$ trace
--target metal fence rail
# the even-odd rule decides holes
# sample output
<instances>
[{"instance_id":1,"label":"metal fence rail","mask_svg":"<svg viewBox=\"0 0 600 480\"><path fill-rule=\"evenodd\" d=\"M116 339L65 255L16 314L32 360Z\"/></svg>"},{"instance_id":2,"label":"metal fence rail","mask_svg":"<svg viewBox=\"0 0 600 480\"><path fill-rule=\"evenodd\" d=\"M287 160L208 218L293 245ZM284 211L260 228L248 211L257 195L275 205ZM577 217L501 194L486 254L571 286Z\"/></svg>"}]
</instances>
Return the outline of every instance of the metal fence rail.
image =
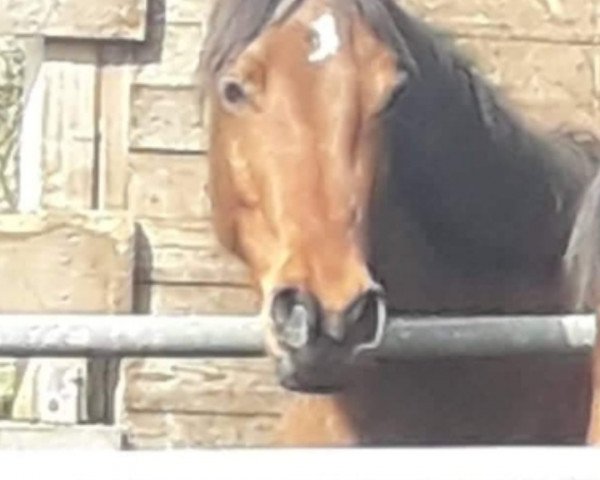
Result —
<instances>
[{"instance_id":1,"label":"metal fence rail","mask_svg":"<svg viewBox=\"0 0 600 480\"><path fill-rule=\"evenodd\" d=\"M212 480L253 479L269 480L319 478L317 479L372 480L405 479L416 480L599 480L600 450L591 448L562 448L508 447L504 448L423 448L303 450L275 450L265 449L137 452L102 451L44 451L0 452L0 461L3 471L12 472L21 480L59 477L64 480L151 480L208 478Z\"/></svg>"},{"instance_id":2,"label":"metal fence rail","mask_svg":"<svg viewBox=\"0 0 600 480\"><path fill-rule=\"evenodd\" d=\"M163 357L252 356L263 356L263 328L259 318L240 316L152 316L68 315L1 315L0 320L0 356L159 356ZM560 354L585 353L590 351L596 338L596 324L594 315L547 316L449 317L423 317L419 318L399 317L391 319L387 328L384 341L376 356L387 358L408 358L462 356L500 356L514 354L545 353Z\"/></svg>"}]
</instances>

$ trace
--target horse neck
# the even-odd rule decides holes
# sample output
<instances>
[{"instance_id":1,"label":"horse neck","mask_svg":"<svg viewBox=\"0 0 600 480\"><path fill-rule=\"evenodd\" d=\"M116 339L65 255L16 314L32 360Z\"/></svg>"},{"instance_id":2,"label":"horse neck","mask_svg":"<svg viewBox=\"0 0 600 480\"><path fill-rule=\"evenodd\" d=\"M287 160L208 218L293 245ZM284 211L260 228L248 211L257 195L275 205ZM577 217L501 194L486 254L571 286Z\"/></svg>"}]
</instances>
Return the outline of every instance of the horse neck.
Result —
<instances>
[{"instance_id":1,"label":"horse neck","mask_svg":"<svg viewBox=\"0 0 600 480\"><path fill-rule=\"evenodd\" d=\"M588 154L571 142L547 139L530 128L508 109L485 81L476 75L461 57L425 27L401 13L398 20L418 67L418 72L382 121L386 133L385 146L389 152L389 173L387 181L388 202L409 208L414 218L418 219L433 241L464 245L471 254L480 248L483 256L488 258L492 251L519 264L523 258L556 256L562 254L573 220L580 195L592 177L594 170Z\"/></svg>"}]
</instances>

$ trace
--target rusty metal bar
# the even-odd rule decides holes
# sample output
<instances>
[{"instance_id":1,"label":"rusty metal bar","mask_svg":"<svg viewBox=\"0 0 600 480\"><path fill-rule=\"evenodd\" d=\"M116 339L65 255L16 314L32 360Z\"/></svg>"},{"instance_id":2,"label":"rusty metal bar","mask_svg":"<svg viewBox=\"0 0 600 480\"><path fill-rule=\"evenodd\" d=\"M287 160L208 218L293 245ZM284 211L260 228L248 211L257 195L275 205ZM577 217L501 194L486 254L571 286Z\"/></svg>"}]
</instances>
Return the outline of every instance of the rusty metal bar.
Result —
<instances>
[{"instance_id":1,"label":"rusty metal bar","mask_svg":"<svg viewBox=\"0 0 600 480\"><path fill-rule=\"evenodd\" d=\"M264 355L262 323L258 318L247 316L164 316L94 315L0 315L0 356L33 357L79 356L106 357L145 356L173 357L260 356ZM593 347L596 336L596 324L594 315L548 315L541 316L437 317L396 317L389 320L383 344L375 354L379 357L393 359L480 356L499 356L542 353L559 354L587 353Z\"/></svg>"}]
</instances>

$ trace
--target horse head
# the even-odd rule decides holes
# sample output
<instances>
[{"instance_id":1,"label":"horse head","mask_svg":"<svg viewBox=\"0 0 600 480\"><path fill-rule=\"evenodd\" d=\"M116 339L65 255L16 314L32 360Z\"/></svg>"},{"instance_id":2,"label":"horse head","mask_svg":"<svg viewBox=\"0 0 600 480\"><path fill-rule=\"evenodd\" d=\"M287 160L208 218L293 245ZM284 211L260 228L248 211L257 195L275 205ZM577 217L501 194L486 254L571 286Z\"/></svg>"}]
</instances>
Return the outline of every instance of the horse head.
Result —
<instances>
[{"instance_id":1,"label":"horse head","mask_svg":"<svg viewBox=\"0 0 600 480\"><path fill-rule=\"evenodd\" d=\"M291 389L315 391L340 387L356 353L375 347L380 342L385 315L384 291L372 276L368 264L369 211L378 165L378 117L408 79L409 58L401 58L364 19L367 13L384 25L388 21L385 2L320 0L287 1L275 0L246 1L222 0L214 12L205 52L208 97L211 111L211 131L209 155L215 225L220 241L247 263L262 295L262 315L267 322L267 349L276 360L281 383Z\"/></svg>"}]
</instances>

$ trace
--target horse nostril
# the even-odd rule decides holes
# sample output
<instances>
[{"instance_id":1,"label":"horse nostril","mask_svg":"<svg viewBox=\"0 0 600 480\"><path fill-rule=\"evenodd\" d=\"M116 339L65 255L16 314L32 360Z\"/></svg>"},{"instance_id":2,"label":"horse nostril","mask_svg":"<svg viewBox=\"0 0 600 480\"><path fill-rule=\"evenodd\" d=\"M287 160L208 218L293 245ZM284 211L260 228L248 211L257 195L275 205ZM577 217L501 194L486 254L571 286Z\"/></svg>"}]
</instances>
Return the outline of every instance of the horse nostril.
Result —
<instances>
[{"instance_id":1,"label":"horse nostril","mask_svg":"<svg viewBox=\"0 0 600 480\"><path fill-rule=\"evenodd\" d=\"M271 315L274 322L276 333L280 340L287 346L293 349L299 349L306 345L316 337L319 318L319 310L317 301L311 294L302 290L294 288L285 288L275 294L272 302Z\"/></svg>"},{"instance_id":2,"label":"horse nostril","mask_svg":"<svg viewBox=\"0 0 600 480\"><path fill-rule=\"evenodd\" d=\"M378 288L373 288L364 293L349 306L345 313L345 317L350 326L349 330L351 343L356 344L359 351L375 348L381 343L381 339L386 320L385 307L385 302L382 289Z\"/></svg>"},{"instance_id":3,"label":"horse nostril","mask_svg":"<svg viewBox=\"0 0 600 480\"><path fill-rule=\"evenodd\" d=\"M349 324L353 324L361 320L364 315L369 303L371 299L371 296L369 292L366 292L353 301L346 309L343 315L344 320L348 322Z\"/></svg>"},{"instance_id":4,"label":"horse nostril","mask_svg":"<svg viewBox=\"0 0 600 480\"><path fill-rule=\"evenodd\" d=\"M380 287L376 286L365 291L352 302L344 311L344 319L350 324L354 324L364 319L372 314L377 307L377 303L380 298L382 298L383 292Z\"/></svg>"}]
</instances>

